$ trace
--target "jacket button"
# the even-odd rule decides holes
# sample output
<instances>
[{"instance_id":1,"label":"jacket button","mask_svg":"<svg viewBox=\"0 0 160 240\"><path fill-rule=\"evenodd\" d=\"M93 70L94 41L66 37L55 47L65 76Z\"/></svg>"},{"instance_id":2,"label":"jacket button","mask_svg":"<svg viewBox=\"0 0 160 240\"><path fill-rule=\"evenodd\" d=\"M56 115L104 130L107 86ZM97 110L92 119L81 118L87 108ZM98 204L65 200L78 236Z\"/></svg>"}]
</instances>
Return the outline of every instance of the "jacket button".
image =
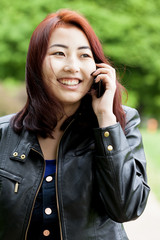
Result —
<instances>
[{"instance_id":1,"label":"jacket button","mask_svg":"<svg viewBox=\"0 0 160 240\"><path fill-rule=\"evenodd\" d=\"M26 156L23 154L21 155L21 159L25 159Z\"/></svg>"},{"instance_id":2,"label":"jacket button","mask_svg":"<svg viewBox=\"0 0 160 240\"><path fill-rule=\"evenodd\" d=\"M109 145L107 149L109 150L107 151L112 151L113 149L112 145Z\"/></svg>"},{"instance_id":3,"label":"jacket button","mask_svg":"<svg viewBox=\"0 0 160 240\"><path fill-rule=\"evenodd\" d=\"M44 230L43 233L44 236L49 236L50 235L50 231L48 230Z\"/></svg>"},{"instance_id":4,"label":"jacket button","mask_svg":"<svg viewBox=\"0 0 160 240\"><path fill-rule=\"evenodd\" d=\"M46 178L46 182L51 182L53 179L53 177L51 176L47 176Z\"/></svg>"},{"instance_id":5,"label":"jacket button","mask_svg":"<svg viewBox=\"0 0 160 240\"><path fill-rule=\"evenodd\" d=\"M46 208L45 210L45 214L48 215L50 215L52 213L52 209L50 208Z\"/></svg>"},{"instance_id":6,"label":"jacket button","mask_svg":"<svg viewBox=\"0 0 160 240\"><path fill-rule=\"evenodd\" d=\"M110 135L108 131L106 131L105 133L104 131L104 136L106 137L110 137L108 136Z\"/></svg>"},{"instance_id":7,"label":"jacket button","mask_svg":"<svg viewBox=\"0 0 160 240\"><path fill-rule=\"evenodd\" d=\"M13 155L14 157L18 156L18 152L14 152Z\"/></svg>"}]
</instances>

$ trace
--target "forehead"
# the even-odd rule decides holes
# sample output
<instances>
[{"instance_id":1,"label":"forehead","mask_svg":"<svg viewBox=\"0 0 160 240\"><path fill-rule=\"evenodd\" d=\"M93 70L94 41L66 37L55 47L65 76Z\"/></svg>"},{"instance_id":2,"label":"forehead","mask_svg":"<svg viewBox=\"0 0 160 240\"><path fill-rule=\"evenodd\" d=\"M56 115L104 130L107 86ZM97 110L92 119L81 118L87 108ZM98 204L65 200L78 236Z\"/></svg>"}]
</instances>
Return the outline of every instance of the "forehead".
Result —
<instances>
[{"instance_id":1,"label":"forehead","mask_svg":"<svg viewBox=\"0 0 160 240\"><path fill-rule=\"evenodd\" d=\"M71 25L72 26L68 25L70 26L57 27L59 28L54 29L52 33L49 41L49 45L56 44L72 45L75 46L75 45L79 46L83 45L88 46L90 46L89 42L86 36L83 31L76 27Z\"/></svg>"}]
</instances>

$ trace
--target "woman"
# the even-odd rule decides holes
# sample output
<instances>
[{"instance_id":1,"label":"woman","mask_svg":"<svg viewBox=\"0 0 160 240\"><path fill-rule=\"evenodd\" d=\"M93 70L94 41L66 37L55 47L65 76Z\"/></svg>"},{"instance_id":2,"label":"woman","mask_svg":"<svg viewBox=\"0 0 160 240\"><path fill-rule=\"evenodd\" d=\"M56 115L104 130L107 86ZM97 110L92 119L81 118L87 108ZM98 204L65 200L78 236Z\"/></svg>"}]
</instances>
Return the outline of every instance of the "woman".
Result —
<instances>
[{"instance_id":1,"label":"woman","mask_svg":"<svg viewBox=\"0 0 160 240\"><path fill-rule=\"evenodd\" d=\"M123 222L135 219L141 215L145 207L150 189L147 184L146 173L146 163L141 136L138 129L140 119L136 110L121 105L121 93L123 88L116 78L116 72L109 62L104 56L100 42L86 19L74 11L66 10L61 10L46 17L38 26L33 33L29 47L26 68L27 102L23 109L15 115L1 117L0 125L0 239L7 240L37 239L90 240L111 240L128 239L122 225ZM101 82L102 82L103 94L97 96Z\"/></svg>"}]
</instances>

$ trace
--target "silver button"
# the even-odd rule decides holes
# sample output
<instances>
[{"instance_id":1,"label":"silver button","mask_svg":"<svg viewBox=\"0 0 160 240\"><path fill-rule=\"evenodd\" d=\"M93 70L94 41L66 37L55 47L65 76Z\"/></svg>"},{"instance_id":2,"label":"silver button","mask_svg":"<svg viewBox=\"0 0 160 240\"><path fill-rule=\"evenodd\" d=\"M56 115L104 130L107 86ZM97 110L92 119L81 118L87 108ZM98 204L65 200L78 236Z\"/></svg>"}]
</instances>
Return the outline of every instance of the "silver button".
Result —
<instances>
[{"instance_id":1,"label":"silver button","mask_svg":"<svg viewBox=\"0 0 160 240\"><path fill-rule=\"evenodd\" d=\"M45 211L46 214L49 215L52 213L52 209L50 208L46 208Z\"/></svg>"},{"instance_id":2,"label":"silver button","mask_svg":"<svg viewBox=\"0 0 160 240\"><path fill-rule=\"evenodd\" d=\"M50 231L46 229L46 230L43 231L43 235L47 237L48 236L50 235Z\"/></svg>"},{"instance_id":3,"label":"silver button","mask_svg":"<svg viewBox=\"0 0 160 240\"><path fill-rule=\"evenodd\" d=\"M51 182L53 179L53 177L51 176L47 176L46 179L47 182Z\"/></svg>"}]
</instances>

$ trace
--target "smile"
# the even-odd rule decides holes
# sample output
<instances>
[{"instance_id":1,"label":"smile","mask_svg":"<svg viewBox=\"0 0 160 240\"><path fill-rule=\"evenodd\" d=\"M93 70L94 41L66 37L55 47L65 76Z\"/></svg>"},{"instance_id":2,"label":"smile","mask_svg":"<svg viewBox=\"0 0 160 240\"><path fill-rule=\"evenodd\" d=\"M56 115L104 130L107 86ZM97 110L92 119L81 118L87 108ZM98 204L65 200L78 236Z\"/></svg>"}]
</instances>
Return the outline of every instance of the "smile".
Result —
<instances>
[{"instance_id":1,"label":"smile","mask_svg":"<svg viewBox=\"0 0 160 240\"><path fill-rule=\"evenodd\" d=\"M61 84L69 86L74 86L79 84L80 82L80 80L78 79L60 79L58 80Z\"/></svg>"}]
</instances>

